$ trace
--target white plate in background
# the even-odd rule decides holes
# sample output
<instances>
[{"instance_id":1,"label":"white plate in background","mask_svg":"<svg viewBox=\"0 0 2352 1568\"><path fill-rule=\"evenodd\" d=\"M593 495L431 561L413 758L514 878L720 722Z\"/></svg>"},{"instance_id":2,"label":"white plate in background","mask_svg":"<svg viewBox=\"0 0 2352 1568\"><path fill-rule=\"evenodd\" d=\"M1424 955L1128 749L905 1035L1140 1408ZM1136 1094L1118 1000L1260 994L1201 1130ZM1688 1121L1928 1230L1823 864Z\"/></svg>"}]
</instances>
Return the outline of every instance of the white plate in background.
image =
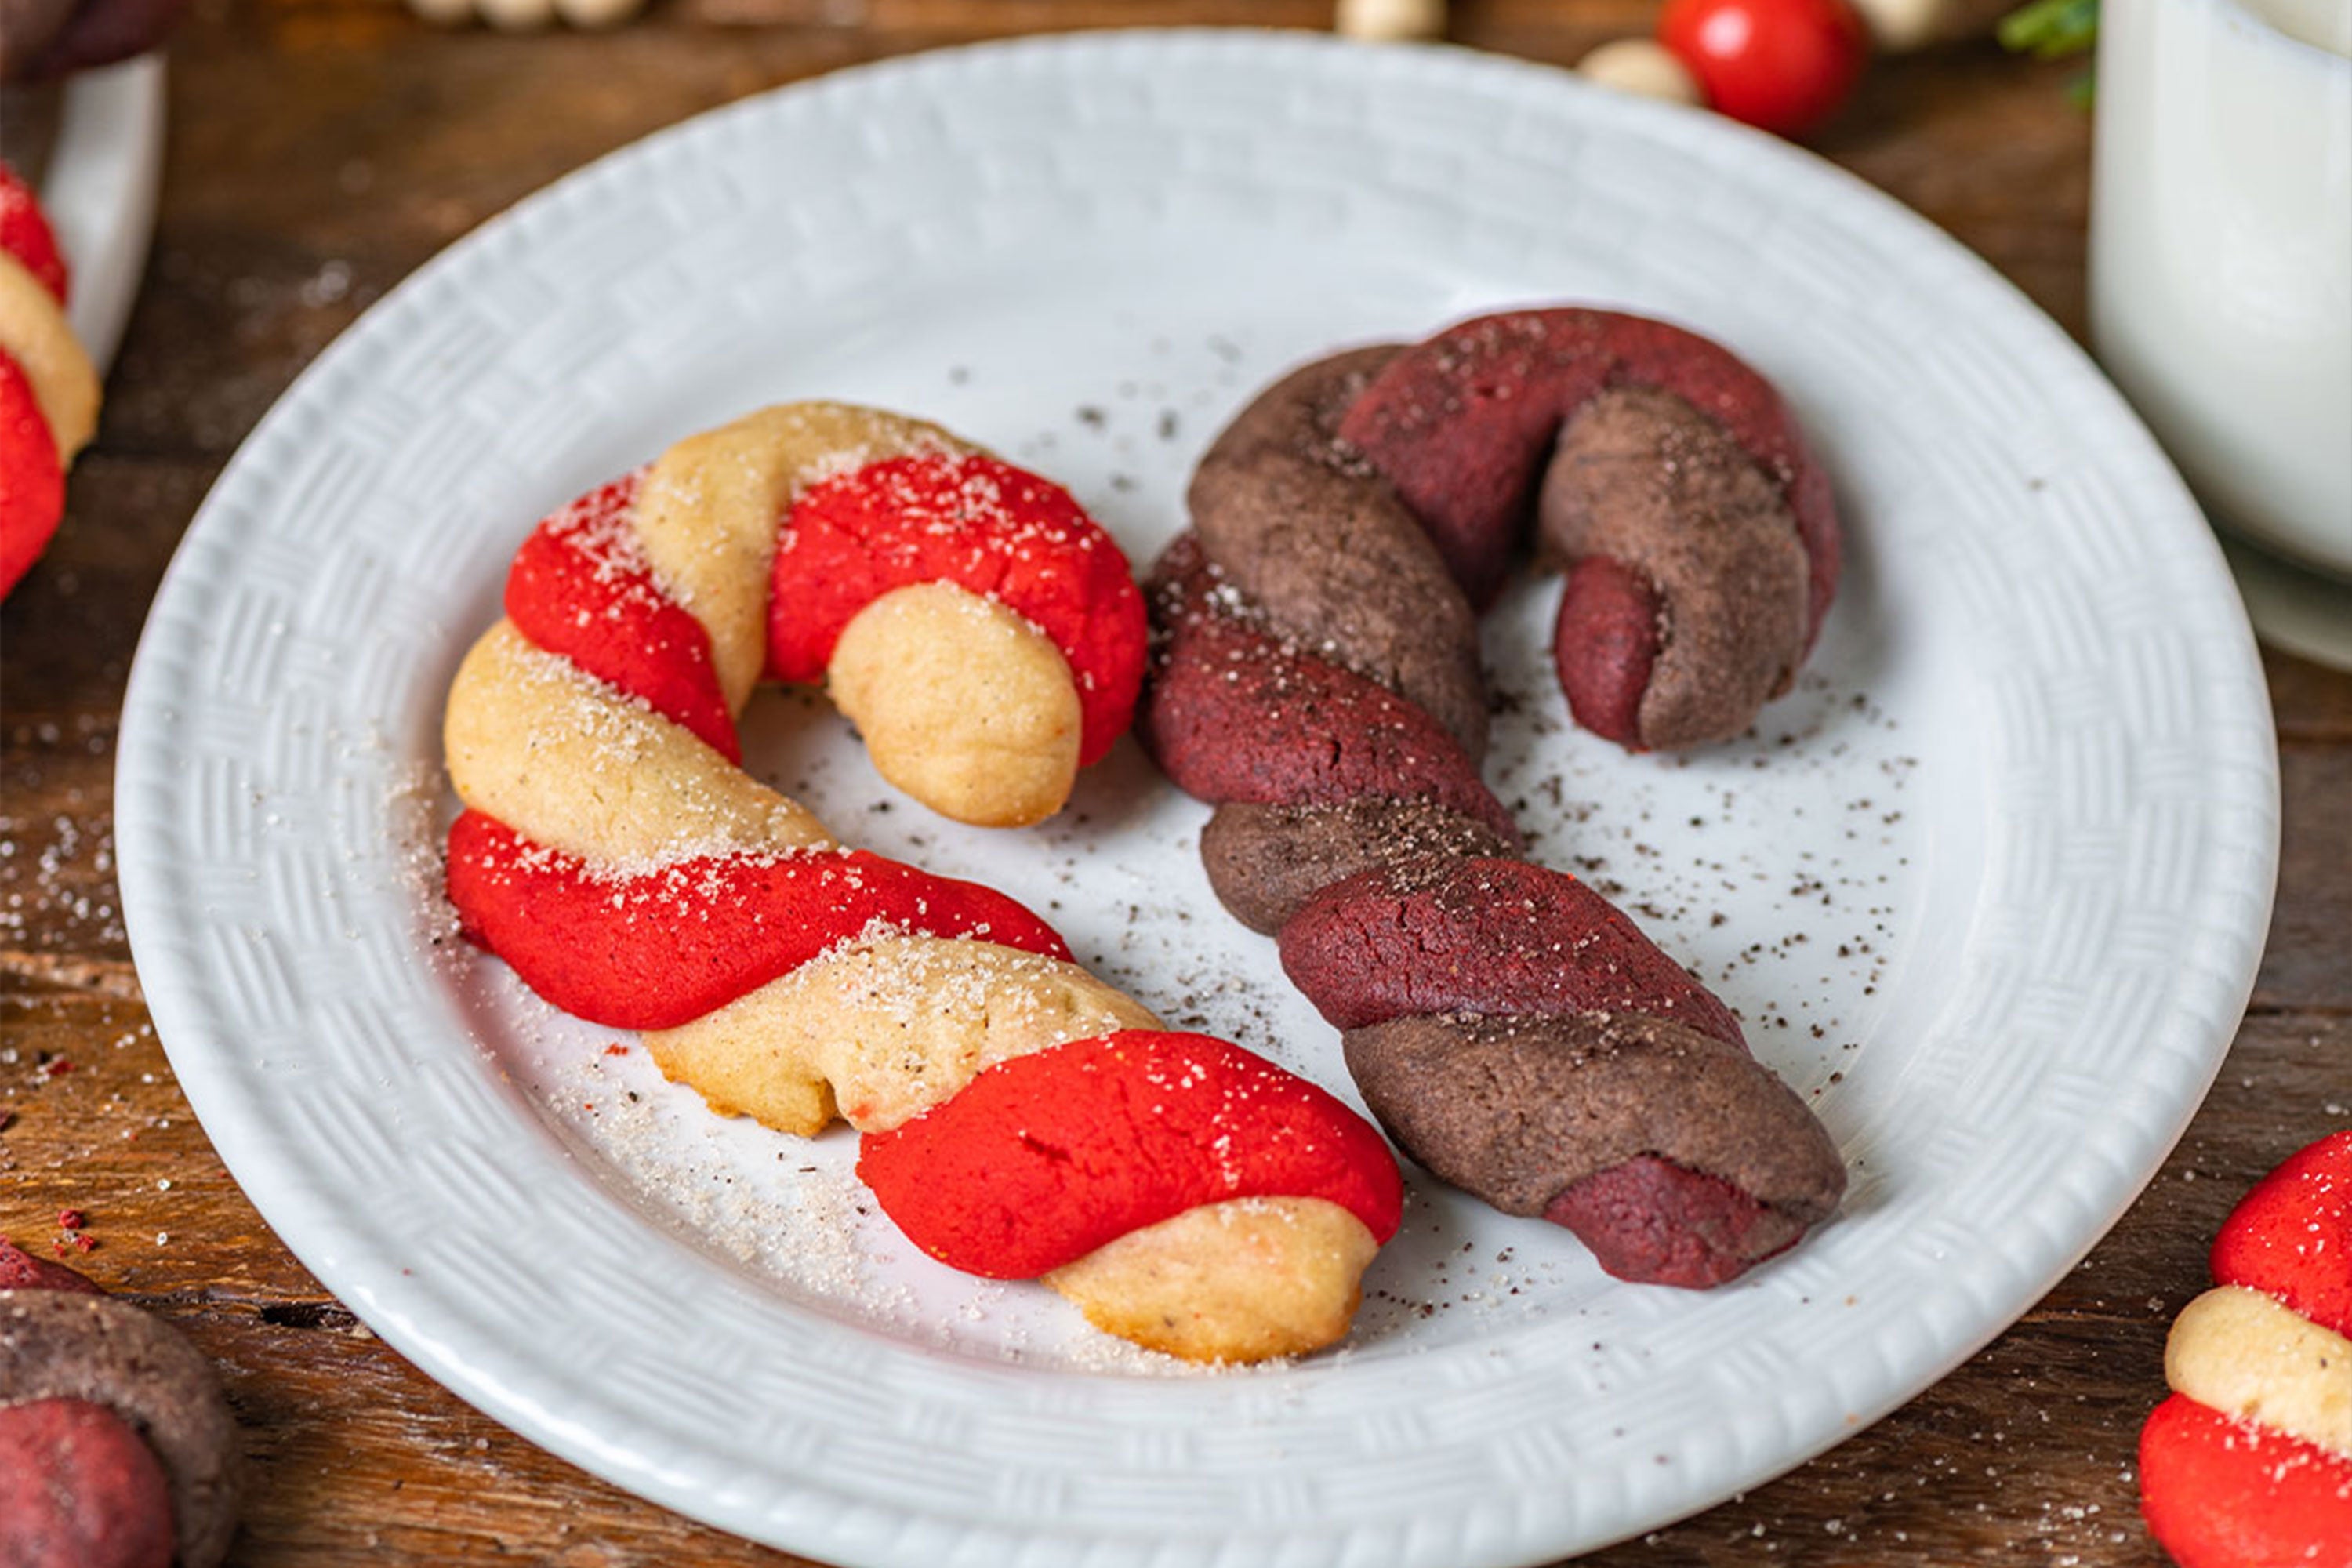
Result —
<instances>
[{"instance_id":1,"label":"white plate in background","mask_svg":"<svg viewBox=\"0 0 2352 1568\"><path fill-rule=\"evenodd\" d=\"M160 185L164 137L165 67L162 55L151 55L78 74L55 90L56 106L37 176L38 196L71 268L68 318L76 336L102 372L110 364L129 315L149 250Z\"/></svg>"}]
</instances>

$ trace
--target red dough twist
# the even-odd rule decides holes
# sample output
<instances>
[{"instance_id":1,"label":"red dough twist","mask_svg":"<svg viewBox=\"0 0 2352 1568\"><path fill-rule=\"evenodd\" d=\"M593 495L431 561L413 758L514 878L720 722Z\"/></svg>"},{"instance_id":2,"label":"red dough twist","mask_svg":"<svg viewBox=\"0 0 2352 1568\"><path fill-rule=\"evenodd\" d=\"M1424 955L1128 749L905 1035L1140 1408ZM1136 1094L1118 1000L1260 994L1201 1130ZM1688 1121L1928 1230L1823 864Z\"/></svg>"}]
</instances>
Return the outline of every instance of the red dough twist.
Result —
<instances>
[{"instance_id":1,"label":"red dough twist","mask_svg":"<svg viewBox=\"0 0 2352 1568\"><path fill-rule=\"evenodd\" d=\"M1084 717L1080 765L1096 763L1129 726L1141 674L1141 605L1124 555L1060 487L989 457L971 456L942 462L908 458L887 458L814 486L800 498L777 552L771 614L768 673L772 679L798 683L820 679L844 629L860 608L894 588L919 582L949 582L1003 604L1042 629L1069 658Z\"/></svg>"},{"instance_id":2,"label":"red dough twist","mask_svg":"<svg viewBox=\"0 0 2352 1568\"><path fill-rule=\"evenodd\" d=\"M2225 1415L2185 1395L2173 1394L2157 1407L2143 1428L2138 1451L2144 1516L2153 1534L2181 1568L2300 1568L2352 1563L2352 1458Z\"/></svg>"},{"instance_id":3,"label":"red dough twist","mask_svg":"<svg viewBox=\"0 0 2352 1568\"><path fill-rule=\"evenodd\" d=\"M930 1255L968 1272L1001 1278L1035 1278L1135 1230L1206 1204L1238 1198L1302 1194L1318 1196L1350 1211L1379 1241L1393 1237L1401 1219L1402 1184L1376 1131L1327 1092L1227 1042L1195 1034L1126 1030L998 1064L932 1112L863 1142L858 1168L901 1228Z\"/></svg>"},{"instance_id":4,"label":"red dough twist","mask_svg":"<svg viewBox=\"0 0 2352 1568\"><path fill-rule=\"evenodd\" d=\"M2288 1158L2248 1192L2219 1231L2209 1259L2217 1284L2248 1287L2273 1295L2291 1311L2341 1334L2352 1337L2352 1129L2321 1138Z\"/></svg>"},{"instance_id":5,"label":"red dough twist","mask_svg":"<svg viewBox=\"0 0 2352 1568\"><path fill-rule=\"evenodd\" d=\"M0 250L14 257L29 270L44 289L62 305L68 297L68 269L51 227L29 186L7 165L0 163Z\"/></svg>"},{"instance_id":6,"label":"red dough twist","mask_svg":"<svg viewBox=\"0 0 2352 1568\"><path fill-rule=\"evenodd\" d=\"M871 611L909 589L952 584L949 634L979 622L1050 639L1075 690L1080 761L1098 758L1128 724L1146 656L1142 604L1117 546L1056 487L897 416L814 404L768 411L688 442L549 517L517 552L505 594L508 622L478 643L452 691L447 728L453 776L467 806L449 833L447 889L468 936L500 954L548 1001L592 1022L647 1030L656 1061L725 1109L812 1131L837 1110L868 1134L859 1166L887 1212L934 1258L992 1278L1049 1276L1105 1327L1181 1354L1242 1359L1314 1347L1343 1331L1362 1263L1398 1226L1402 1180L1379 1133L1328 1094L1223 1041L1138 1026L1150 1015L1074 966L1061 937L1003 894L835 844L804 810L741 775L734 717L752 671L795 682L824 679ZM1201 1319L1223 1324L1220 1291L1241 1280L1246 1322L1235 1332L1169 1322L1200 1298L1162 1293L1167 1260L1149 1247L1089 1268L1099 1253L1213 1206L1275 1203L1239 1223L1238 1261L1200 1258L1200 1237L1179 1236L1176 1274L1212 1277ZM1256 1300L1255 1247L1318 1275L1320 1317ZM730 584L705 575L690 593L672 579L727 550L771 585L751 616ZM727 492L749 468L748 496L773 499L782 519L764 559L741 544L757 516Z\"/></svg>"},{"instance_id":7,"label":"red dough twist","mask_svg":"<svg viewBox=\"0 0 2352 1568\"><path fill-rule=\"evenodd\" d=\"M709 636L700 622L662 588L636 544L631 522L643 474L634 473L587 493L544 520L525 541L510 565L504 595L505 614L526 638L683 727L734 764L742 760L733 716L713 662Z\"/></svg>"},{"instance_id":8,"label":"red dough twist","mask_svg":"<svg viewBox=\"0 0 2352 1568\"><path fill-rule=\"evenodd\" d=\"M0 162L0 598L5 598L45 549L63 516L66 467L89 435L97 403L97 375L65 322L68 268L56 238L31 190L5 162Z\"/></svg>"},{"instance_id":9,"label":"red dough twist","mask_svg":"<svg viewBox=\"0 0 2352 1568\"><path fill-rule=\"evenodd\" d=\"M1530 510L1570 571L1558 655L1579 719L1627 745L1675 744L1735 733L1790 678L1823 615L1837 575L1837 534L1825 484L1777 394L1723 349L1675 328L1607 312L1552 309L1472 321L1415 349L1356 350L1294 371L1244 410L1203 456L1190 489L1193 523L1154 568L1155 666L1139 721L1146 743L1179 786L1216 805L1202 844L1218 896L1245 924L1279 935L1285 970L1344 1036L1358 1087L1394 1139L1435 1173L1506 1210L1569 1226L1622 1278L1711 1286L1783 1249L1835 1209L1845 1172L1825 1132L1787 1087L1751 1059L1729 1011L1575 878L1517 860L1518 833L1478 774L1486 732L1475 611L1494 595Z\"/></svg>"},{"instance_id":10,"label":"red dough twist","mask_svg":"<svg viewBox=\"0 0 2352 1568\"><path fill-rule=\"evenodd\" d=\"M2155 1409L2142 1431L2139 1451L2144 1514L2155 1537L2183 1568L2345 1568L2352 1563L2352 1129L2324 1137L2291 1157L2250 1191L2225 1222L2210 1254L2216 1288L2190 1303L2176 1322L2166 1357L2167 1374L2176 1392Z\"/></svg>"},{"instance_id":11,"label":"red dough twist","mask_svg":"<svg viewBox=\"0 0 2352 1568\"><path fill-rule=\"evenodd\" d=\"M1019 902L980 885L942 878L866 851L837 849L690 858L644 872L604 874L584 859L536 846L482 813L467 811L452 825L448 846L448 894L466 921L465 935L505 958L541 996L577 1016L613 1027L661 1030L700 1017L877 927L941 937L983 936L995 943L1066 960L1069 951L1058 934Z\"/></svg>"}]
</instances>

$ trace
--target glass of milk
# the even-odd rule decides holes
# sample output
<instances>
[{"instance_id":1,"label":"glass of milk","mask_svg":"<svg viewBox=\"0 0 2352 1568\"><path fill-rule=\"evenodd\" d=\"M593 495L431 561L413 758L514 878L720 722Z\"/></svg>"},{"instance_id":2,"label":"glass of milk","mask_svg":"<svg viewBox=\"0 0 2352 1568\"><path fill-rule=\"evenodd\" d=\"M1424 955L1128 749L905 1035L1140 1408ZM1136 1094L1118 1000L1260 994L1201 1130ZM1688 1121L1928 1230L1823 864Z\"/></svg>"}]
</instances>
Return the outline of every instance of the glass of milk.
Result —
<instances>
[{"instance_id":1,"label":"glass of milk","mask_svg":"<svg viewBox=\"0 0 2352 1568\"><path fill-rule=\"evenodd\" d=\"M2104 0L2101 7L2089 279L2092 334L2099 356L2219 521L2305 565L2352 582L2352 0Z\"/></svg>"}]
</instances>

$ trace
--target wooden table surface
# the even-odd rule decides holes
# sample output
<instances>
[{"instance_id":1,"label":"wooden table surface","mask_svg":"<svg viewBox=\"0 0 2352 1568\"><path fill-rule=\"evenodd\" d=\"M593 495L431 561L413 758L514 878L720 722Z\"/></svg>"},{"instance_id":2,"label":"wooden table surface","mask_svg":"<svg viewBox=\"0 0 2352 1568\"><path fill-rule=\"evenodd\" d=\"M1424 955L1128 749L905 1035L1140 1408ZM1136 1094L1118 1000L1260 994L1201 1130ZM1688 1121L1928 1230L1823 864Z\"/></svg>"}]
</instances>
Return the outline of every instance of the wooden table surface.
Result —
<instances>
[{"instance_id":1,"label":"wooden table surface","mask_svg":"<svg viewBox=\"0 0 2352 1568\"><path fill-rule=\"evenodd\" d=\"M458 235L592 157L698 110L856 60L990 34L1097 25L1202 22L1320 25L1328 7L1301 0L1187 5L1119 0L670 0L623 34L522 37L426 30L388 0L200 0L173 52L168 165L155 251L60 540L0 615L0 1232L46 1250L61 1208L83 1210L95 1249L73 1258L100 1282L176 1322L220 1363L257 1464L235 1562L251 1568L401 1560L606 1564L790 1563L615 1491L479 1415L378 1343L271 1236L219 1163L180 1096L147 1017L117 906L110 800L118 716L135 636L186 521L234 447L301 367L372 300ZM1757 1493L1586 1561L1609 1564L2029 1563L2140 1568L2164 1561L2137 1520L2133 1456L2137 1423L2161 1394L2160 1350L2170 1317L2204 1285L2204 1247L2236 1196L2283 1155L2352 1116L2352 679L2275 655L2267 661L2284 773L2284 858L2270 943L2250 1011L2211 1097L2146 1196L2065 1281L1990 1347L1904 1409ZM1880 65L1819 147L1981 251L2070 330L2082 333L2089 124L2065 90L2075 68L2017 61L1983 44ZM1459 40L1559 63L1647 24L1648 0L1496 0L1456 6Z\"/></svg>"}]
</instances>

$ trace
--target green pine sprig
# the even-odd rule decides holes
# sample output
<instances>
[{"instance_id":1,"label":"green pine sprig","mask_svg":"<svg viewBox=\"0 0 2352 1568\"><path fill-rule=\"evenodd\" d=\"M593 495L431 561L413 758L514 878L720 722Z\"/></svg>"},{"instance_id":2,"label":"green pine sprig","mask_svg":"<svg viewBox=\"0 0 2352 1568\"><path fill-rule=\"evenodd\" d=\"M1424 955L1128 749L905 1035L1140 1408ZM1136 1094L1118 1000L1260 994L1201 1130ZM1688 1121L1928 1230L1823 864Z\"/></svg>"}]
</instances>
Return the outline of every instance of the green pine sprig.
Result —
<instances>
[{"instance_id":1,"label":"green pine sprig","mask_svg":"<svg viewBox=\"0 0 2352 1568\"><path fill-rule=\"evenodd\" d=\"M1998 39L2004 47L2044 60L2071 57L2089 50L2096 37L2099 0L2032 0L2004 17L1998 27Z\"/></svg>"}]
</instances>

